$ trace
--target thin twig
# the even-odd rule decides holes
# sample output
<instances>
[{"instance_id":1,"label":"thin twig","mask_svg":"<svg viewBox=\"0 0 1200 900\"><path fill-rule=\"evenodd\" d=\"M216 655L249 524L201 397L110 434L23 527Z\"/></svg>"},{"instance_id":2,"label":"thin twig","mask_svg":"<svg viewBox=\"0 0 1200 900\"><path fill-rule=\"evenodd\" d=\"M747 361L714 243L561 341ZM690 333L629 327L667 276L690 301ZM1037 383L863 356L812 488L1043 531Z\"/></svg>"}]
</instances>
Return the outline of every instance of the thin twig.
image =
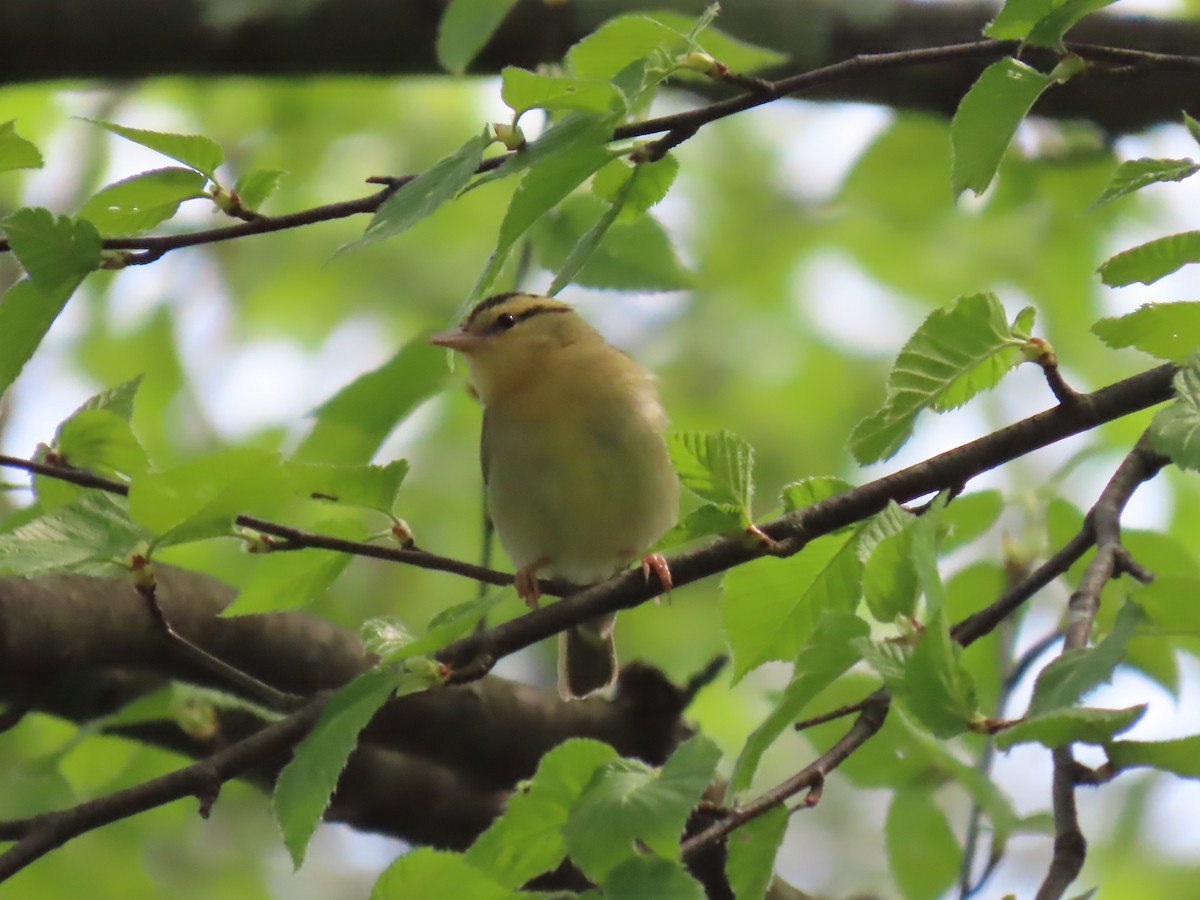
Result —
<instances>
[{"instance_id":1,"label":"thin twig","mask_svg":"<svg viewBox=\"0 0 1200 900\"><path fill-rule=\"evenodd\" d=\"M1068 617L1064 632L1063 653L1086 647L1089 641L1103 588L1113 578L1127 572L1140 580L1149 579L1149 573L1136 564L1120 542L1120 517L1129 499L1138 486L1155 476L1169 460L1151 448L1148 432L1143 434L1133 449L1124 459L1104 489L1088 516L1095 536L1096 552L1083 573L1079 586L1068 601ZM1087 842L1078 821L1075 794L1078 772L1071 744L1053 749L1054 769L1052 791L1055 833L1051 863L1036 896L1038 900L1057 900L1077 877L1086 857Z\"/></svg>"},{"instance_id":2,"label":"thin twig","mask_svg":"<svg viewBox=\"0 0 1200 900\"><path fill-rule=\"evenodd\" d=\"M255 764L293 745L313 726L327 702L328 695L321 695L287 718L270 725L206 759L154 779L72 807L23 819L0 822L0 840L18 841L0 856L0 882L73 838L103 826L187 796L199 796L202 804L210 804L222 784L239 775Z\"/></svg>"}]
</instances>

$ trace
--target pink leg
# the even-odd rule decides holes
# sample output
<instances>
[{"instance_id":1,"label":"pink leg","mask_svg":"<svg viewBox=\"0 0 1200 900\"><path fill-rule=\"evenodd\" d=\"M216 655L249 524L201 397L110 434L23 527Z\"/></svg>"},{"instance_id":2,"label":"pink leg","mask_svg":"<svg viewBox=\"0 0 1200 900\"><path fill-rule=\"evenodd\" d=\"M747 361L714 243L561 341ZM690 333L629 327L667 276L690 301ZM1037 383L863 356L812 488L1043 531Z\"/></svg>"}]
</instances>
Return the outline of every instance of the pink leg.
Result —
<instances>
[{"instance_id":1,"label":"pink leg","mask_svg":"<svg viewBox=\"0 0 1200 900\"><path fill-rule=\"evenodd\" d=\"M538 571L550 563L549 559L543 557L533 563L519 568L514 577L514 585L520 598L531 608L537 608L541 593L538 581Z\"/></svg>"},{"instance_id":2,"label":"pink leg","mask_svg":"<svg viewBox=\"0 0 1200 900\"><path fill-rule=\"evenodd\" d=\"M673 587L673 579L668 565L662 554L654 553L642 558L642 570L645 578L649 583L651 570L655 573L663 590L669 595Z\"/></svg>"}]
</instances>

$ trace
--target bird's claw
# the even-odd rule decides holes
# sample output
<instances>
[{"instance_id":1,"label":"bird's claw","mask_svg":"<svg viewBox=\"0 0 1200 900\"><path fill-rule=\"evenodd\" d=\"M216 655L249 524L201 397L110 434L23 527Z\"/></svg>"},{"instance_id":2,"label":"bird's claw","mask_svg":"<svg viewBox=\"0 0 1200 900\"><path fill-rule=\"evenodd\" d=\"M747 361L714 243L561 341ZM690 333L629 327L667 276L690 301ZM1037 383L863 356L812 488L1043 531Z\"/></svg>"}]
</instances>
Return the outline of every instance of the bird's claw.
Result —
<instances>
[{"instance_id":1,"label":"bird's claw","mask_svg":"<svg viewBox=\"0 0 1200 900\"><path fill-rule=\"evenodd\" d=\"M669 600L673 585L673 579L668 564L661 553L653 553L644 557L642 561L642 573L648 584L652 570L657 577L660 585L667 595Z\"/></svg>"},{"instance_id":2,"label":"bird's claw","mask_svg":"<svg viewBox=\"0 0 1200 900\"><path fill-rule=\"evenodd\" d=\"M538 582L538 570L548 564L549 560L541 559L534 563L518 569L514 577L514 586L520 598L532 609L537 609L541 594L540 586Z\"/></svg>"}]
</instances>

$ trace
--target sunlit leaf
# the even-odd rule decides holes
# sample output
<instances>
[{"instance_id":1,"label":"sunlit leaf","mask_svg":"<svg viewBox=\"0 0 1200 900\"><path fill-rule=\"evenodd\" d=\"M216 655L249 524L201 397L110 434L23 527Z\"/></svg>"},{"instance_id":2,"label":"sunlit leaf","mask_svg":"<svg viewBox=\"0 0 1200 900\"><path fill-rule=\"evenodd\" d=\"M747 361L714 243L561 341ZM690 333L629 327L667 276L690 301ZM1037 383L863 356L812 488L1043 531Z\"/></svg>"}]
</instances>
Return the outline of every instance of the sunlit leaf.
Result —
<instances>
[{"instance_id":1,"label":"sunlit leaf","mask_svg":"<svg viewBox=\"0 0 1200 900\"><path fill-rule=\"evenodd\" d=\"M1200 171L1200 165L1189 159L1163 159L1142 158L1122 162L1103 193L1096 202L1098 206L1156 183L1181 181Z\"/></svg>"},{"instance_id":2,"label":"sunlit leaf","mask_svg":"<svg viewBox=\"0 0 1200 900\"><path fill-rule=\"evenodd\" d=\"M223 161L224 157L220 145L205 136L168 133L132 128L98 120L84 119L126 139L146 147L185 164L206 176L211 180L215 180L215 170Z\"/></svg>"},{"instance_id":3,"label":"sunlit leaf","mask_svg":"<svg viewBox=\"0 0 1200 900\"><path fill-rule=\"evenodd\" d=\"M1174 378L1175 401L1156 413L1150 427L1150 440L1155 449L1171 458L1175 464L1187 469L1200 470L1200 351L1194 351Z\"/></svg>"},{"instance_id":4,"label":"sunlit leaf","mask_svg":"<svg viewBox=\"0 0 1200 900\"><path fill-rule=\"evenodd\" d=\"M483 48L517 0L452 0L446 6L439 23L436 45L438 60L445 69L455 74L461 74Z\"/></svg>"},{"instance_id":5,"label":"sunlit leaf","mask_svg":"<svg viewBox=\"0 0 1200 900\"><path fill-rule=\"evenodd\" d=\"M1103 282L1110 286L1124 286L1136 282L1151 284L1188 264L1200 261L1200 230L1175 234L1147 242L1112 256L1100 266L1099 271Z\"/></svg>"},{"instance_id":6,"label":"sunlit leaf","mask_svg":"<svg viewBox=\"0 0 1200 900\"><path fill-rule=\"evenodd\" d=\"M85 203L78 213L80 217L93 223L103 235L134 234L145 231L174 216L183 200L206 196L204 190L208 177L189 168L169 167L142 173L106 186Z\"/></svg>"},{"instance_id":7,"label":"sunlit leaf","mask_svg":"<svg viewBox=\"0 0 1200 900\"><path fill-rule=\"evenodd\" d=\"M28 168L41 168L43 164L42 156L36 146L31 142L19 136L15 130L15 119L0 124L0 172Z\"/></svg>"},{"instance_id":8,"label":"sunlit leaf","mask_svg":"<svg viewBox=\"0 0 1200 900\"><path fill-rule=\"evenodd\" d=\"M1200 301L1180 301L1165 303L1148 303L1123 316L1102 319L1093 324L1092 331L1109 346L1118 348L1131 346L1159 358L1182 363L1188 354L1200 346Z\"/></svg>"}]
</instances>

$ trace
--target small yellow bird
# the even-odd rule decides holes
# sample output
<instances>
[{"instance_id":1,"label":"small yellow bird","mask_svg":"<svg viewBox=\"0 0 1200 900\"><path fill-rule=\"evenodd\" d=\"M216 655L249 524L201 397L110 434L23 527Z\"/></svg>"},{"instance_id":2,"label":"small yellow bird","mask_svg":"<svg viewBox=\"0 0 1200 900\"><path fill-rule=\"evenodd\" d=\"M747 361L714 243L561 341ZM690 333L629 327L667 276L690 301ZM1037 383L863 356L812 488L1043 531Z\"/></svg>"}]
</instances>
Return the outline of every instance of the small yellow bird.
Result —
<instances>
[{"instance_id":1,"label":"small yellow bird","mask_svg":"<svg viewBox=\"0 0 1200 900\"><path fill-rule=\"evenodd\" d=\"M430 342L465 354L474 389L484 407L481 457L488 507L501 543L516 567L515 586L522 599L534 606L540 597L539 571L585 586L605 580L628 566L676 521L680 488L662 435L666 422L652 375L604 339L568 304L543 296L509 292L484 299L471 310L459 327L433 335ZM611 615L583 624L559 636L559 691L565 697L581 697L612 684L616 674ZM642 560L647 579L652 569L665 589L671 588L670 572L660 554L650 554Z\"/></svg>"}]
</instances>

